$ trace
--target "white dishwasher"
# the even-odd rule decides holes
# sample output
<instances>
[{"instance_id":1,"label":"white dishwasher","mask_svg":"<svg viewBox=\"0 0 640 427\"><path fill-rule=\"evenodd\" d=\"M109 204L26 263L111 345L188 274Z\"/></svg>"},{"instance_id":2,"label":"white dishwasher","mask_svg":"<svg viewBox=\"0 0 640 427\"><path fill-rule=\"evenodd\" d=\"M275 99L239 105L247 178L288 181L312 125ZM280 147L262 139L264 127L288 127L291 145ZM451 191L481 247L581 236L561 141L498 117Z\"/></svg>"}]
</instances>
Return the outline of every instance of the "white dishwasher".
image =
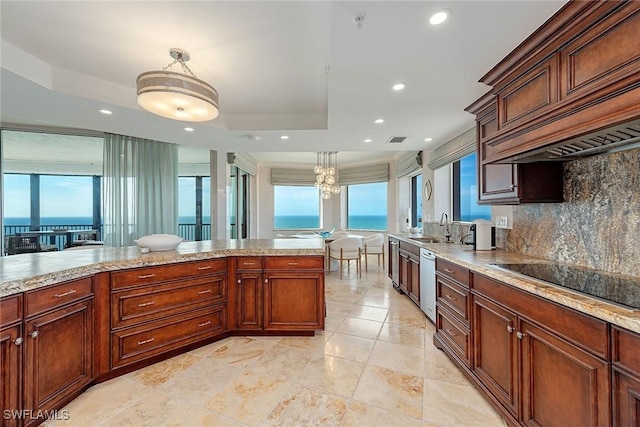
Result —
<instances>
[{"instance_id":1,"label":"white dishwasher","mask_svg":"<svg viewBox=\"0 0 640 427\"><path fill-rule=\"evenodd\" d=\"M427 249L421 248L420 251L420 308L427 316L431 321L435 322L436 287L435 268L435 254Z\"/></svg>"}]
</instances>

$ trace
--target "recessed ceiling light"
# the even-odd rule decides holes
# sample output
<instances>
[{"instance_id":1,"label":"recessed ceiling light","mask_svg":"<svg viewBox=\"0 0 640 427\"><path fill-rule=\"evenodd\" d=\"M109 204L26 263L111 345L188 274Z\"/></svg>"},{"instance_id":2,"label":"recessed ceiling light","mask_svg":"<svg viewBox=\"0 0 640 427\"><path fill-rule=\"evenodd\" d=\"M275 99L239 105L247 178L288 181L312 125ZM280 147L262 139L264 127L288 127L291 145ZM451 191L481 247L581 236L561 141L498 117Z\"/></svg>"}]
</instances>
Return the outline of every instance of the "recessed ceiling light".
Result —
<instances>
[{"instance_id":1,"label":"recessed ceiling light","mask_svg":"<svg viewBox=\"0 0 640 427\"><path fill-rule=\"evenodd\" d=\"M280 139L284 140L288 140L289 138L290 137L286 135L282 135L281 137L280 135Z\"/></svg>"},{"instance_id":2,"label":"recessed ceiling light","mask_svg":"<svg viewBox=\"0 0 640 427\"><path fill-rule=\"evenodd\" d=\"M404 89L405 88L405 84L403 83L397 83L393 85L392 88L395 91L399 91Z\"/></svg>"},{"instance_id":3,"label":"recessed ceiling light","mask_svg":"<svg viewBox=\"0 0 640 427\"><path fill-rule=\"evenodd\" d=\"M112 113L112 111L105 109L99 109L101 110L97 110L101 113L107 115L111 115Z\"/></svg>"},{"instance_id":4,"label":"recessed ceiling light","mask_svg":"<svg viewBox=\"0 0 640 427\"><path fill-rule=\"evenodd\" d=\"M450 15L451 12L448 10L440 10L432 15L429 19L429 23L432 25L437 25L441 24L447 20Z\"/></svg>"},{"instance_id":5,"label":"recessed ceiling light","mask_svg":"<svg viewBox=\"0 0 640 427\"><path fill-rule=\"evenodd\" d=\"M371 143L372 141L372 139L368 138L366 139L364 139L363 142L367 143Z\"/></svg>"},{"instance_id":6,"label":"recessed ceiling light","mask_svg":"<svg viewBox=\"0 0 640 427\"><path fill-rule=\"evenodd\" d=\"M379 118L375 120L374 123L379 124L383 123L384 121L384 119L380 118Z\"/></svg>"},{"instance_id":7,"label":"recessed ceiling light","mask_svg":"<svg viewBox=\"0 0 640 427\"><path fill-rule=\"evenodd\" d=\"M194 130L194 128L189 127L185 127L184 130L188 132L193 132Z\"/></svg>"},{"instance_id":8,"label":"recessed ceiling light","mask_svg":"<svg viewBox=\"0 0 640 427\"><path fill-rule=\"evenodd\" d=\"M428 137L424 139L425 142L429 142L433 140L433 138L429 137Z\"/></svg>"}]
</instances>

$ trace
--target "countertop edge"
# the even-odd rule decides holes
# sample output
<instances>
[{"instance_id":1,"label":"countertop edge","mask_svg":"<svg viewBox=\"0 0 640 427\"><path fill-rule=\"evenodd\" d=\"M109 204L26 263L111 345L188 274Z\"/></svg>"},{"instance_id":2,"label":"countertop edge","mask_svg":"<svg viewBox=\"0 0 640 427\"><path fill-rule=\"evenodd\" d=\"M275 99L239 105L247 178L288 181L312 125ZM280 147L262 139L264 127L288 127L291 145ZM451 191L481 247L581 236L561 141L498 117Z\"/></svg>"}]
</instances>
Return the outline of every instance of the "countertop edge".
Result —
<instances>
[{"instance_id":1,"label":"countertop edge","mask_svg":"<svg viewBox=\"0 0 640 427\"><path fill-rule=\"evenodd\" d=\"M205 260L233 256L325 256L325 249L312 248L256 248L218 249L186 253L179 253L175 251L153 252L147 254L139 253L133 257L129 256L119 259L91 262L70 268L52 269L53 271L26 277L0 283L0 298L2 298L52 285L101 273L135 268ZM33 257L34 263L37 256L41 256L46 254L24 254Z\"/></svg>"},{"instance_id":2,"label":"countertop edge","mask_svg":"<svg viewBox=\"0 0 640 427\"><path fill-rule=\"evenodd\" d=\"M525 278L510 272L487 266L492 263L508 263L510 258L517 258L518 262L547 263L551 261L549 260L520 255L501 250L475 252L468 249L464 249L461 245L449 243L424 243L416 241L405 235L399 234L389 234L389 236L414 245L428 249L444 260L458 264L474 272L502 282L522 290L580 312L635 332L640 334L640 311L625 308L612 304L532 278ZM488 257L495 260L487 261ZM478 257L478 260L469 259Z\"/></svg>"}]
</instances>

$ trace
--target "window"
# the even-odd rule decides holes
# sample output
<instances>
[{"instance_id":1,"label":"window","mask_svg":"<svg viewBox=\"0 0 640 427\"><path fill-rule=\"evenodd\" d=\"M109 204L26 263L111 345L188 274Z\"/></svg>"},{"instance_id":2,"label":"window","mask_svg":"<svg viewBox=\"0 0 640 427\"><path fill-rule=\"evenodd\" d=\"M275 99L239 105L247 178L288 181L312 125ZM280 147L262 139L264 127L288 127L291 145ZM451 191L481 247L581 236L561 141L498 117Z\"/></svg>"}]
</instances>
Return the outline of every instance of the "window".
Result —
<instances>
[{"instance_id":1,"label":"window","mask_svg":"<svg viewBox=\"0 0 640 427\"><path fill-rule=\"evenodd\" d=\"M374 183L351 185L347 185L347 229L375 230L387 230L387 182Z\"/></svg>"},{"instance_id":2,"label":"window","mask_svg":"<svg viewBox=\"0 0 640 427\"><path fill-rule=\"evenodd\" d=\"M93 225L93 177L89 176L45 175L40 175L40 225L70 226Z\"/></svg>"},{"instance_id":3,"label":"window","mask_svg":"<svg viewBox=\"0 0 640 427\"><path fill-rule=\"evenodd\" d=\"M413 227L418 226L422 219L422 174L420 174L415 176L411 177L411 226Z\"/></svg>"},{"instance_id":4,"label":"window","mask_svg":"<svg viewBox=\"0 0 640 427\"><path fill-rule=\"evenodd\" d=\"M185 239L198 241L203 240L210 240L211 233L210 224L210 177L193 176L191 177L178 177L178 214L179 218L178 225L178 234Z\"/></svg>"},{"instance_id":5,"label":"window","mask_svg":"<svg viewBox=\"0 0 640 427\"><path fill-rule=\"evenodd\" d=\"M31 207L30 198L30 175L22 174L4 174L3 180L4 186L4 226L25 225L30 225L30 211Z\"/></svg>"},{"instance_id":6,"label":"window","mask_svg":"<svg viewBox=\"0 0 640 427\"><path fill-rule=\"evenodd\" d=\"M317 188L309 186L284 186L276 185L274 188L274 229L318 229L321 227L320 220L320 196Z\"/></svg>"},{"instance_id":7,"label":"window","mask_svg":"<svg viewBox=\"0 0 640 427\"><path fill-rule=\"evenodd\" d=\"M491 207L478 205L477 201L478 197L477 186L477 170L476 153L472 153L453 163L453 214L454 220L463 221L472 221L476 219L484 219L491 220Z\"/></svg>"}]
</instances>

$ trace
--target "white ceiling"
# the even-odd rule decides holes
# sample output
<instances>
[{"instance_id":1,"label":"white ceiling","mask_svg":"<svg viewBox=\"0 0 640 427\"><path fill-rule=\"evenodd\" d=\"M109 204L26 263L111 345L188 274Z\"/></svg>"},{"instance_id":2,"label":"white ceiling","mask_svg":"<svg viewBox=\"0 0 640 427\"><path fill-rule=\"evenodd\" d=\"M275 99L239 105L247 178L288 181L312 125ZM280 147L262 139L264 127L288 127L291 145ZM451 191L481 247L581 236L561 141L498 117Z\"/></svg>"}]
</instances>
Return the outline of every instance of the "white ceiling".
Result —
<instances>
[{"instance_id":1,"label":"white ceiling","mask_svg":"<svg viewBox=\"0 0 640 427\"><path fill-rule=\"evenodd\" d=\"M271 163L314 163L316 151L339 151L341 163L362 163L393 157L401 151L433 149L473 126L473 117L462 110L489 89L476 81L562 6L565 1L348 1L4 1L0 2L1 23L1 123L64 127L119 133L216 150L252 153L258 160ZM196 132L184 132L185 123L157 117L136 106L135 79L142 72L160 69L172 61L167 52L173 47L185 48L192 56L188 64L197 77L212 84L220 94L221 115L214 121L190 125ZM443 7L452 11L451 19L437 28L426 23L431 13ZM409 136L402 145L385 144L391 136ZM359 13L367 14L362 28L357 28L354 19ZM393 92L390 87L398 81L407 84L405 91ZM108 108L115 114L107 116L98 113L99 108ZM386 120L379 126L372 122L381 116ZM286 141L279 139L283 133L291 137Z\"/></svg>"}]
</instances>

